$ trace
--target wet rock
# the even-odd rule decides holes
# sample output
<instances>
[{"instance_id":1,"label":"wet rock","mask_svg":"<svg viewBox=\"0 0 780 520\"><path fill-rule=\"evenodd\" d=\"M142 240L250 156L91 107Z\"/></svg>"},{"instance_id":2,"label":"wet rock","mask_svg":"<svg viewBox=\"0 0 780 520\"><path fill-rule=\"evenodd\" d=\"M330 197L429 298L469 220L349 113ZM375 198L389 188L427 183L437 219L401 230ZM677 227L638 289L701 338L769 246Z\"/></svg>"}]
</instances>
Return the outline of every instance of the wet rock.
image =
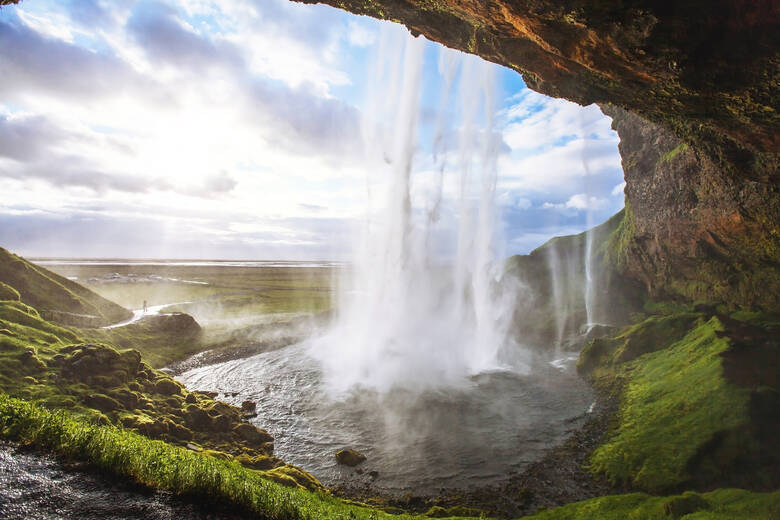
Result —
<instances>
[{"instance_id":1,"label":"wet rock","mask_svg":"<svg viewBox=\"0 0 780 520\"><path fill-rule=\"evenodd\" d=\"M357 466L366 460L366 456L359 452L351 448L339 450L335 455L336 459L339 464L345 465L351 467Z\"/></svg>"},{"instance_id":2,"label":"wet rock","mask_svg":"<svg viewBox=\"0 0 780 520\"><path fill-rule=\"evenodd\" d=\"M256 414L256 403L252 401L247 400L247 401L242 402L241 407L242 412L245 414Z\"/></svg>"}]
</instances>

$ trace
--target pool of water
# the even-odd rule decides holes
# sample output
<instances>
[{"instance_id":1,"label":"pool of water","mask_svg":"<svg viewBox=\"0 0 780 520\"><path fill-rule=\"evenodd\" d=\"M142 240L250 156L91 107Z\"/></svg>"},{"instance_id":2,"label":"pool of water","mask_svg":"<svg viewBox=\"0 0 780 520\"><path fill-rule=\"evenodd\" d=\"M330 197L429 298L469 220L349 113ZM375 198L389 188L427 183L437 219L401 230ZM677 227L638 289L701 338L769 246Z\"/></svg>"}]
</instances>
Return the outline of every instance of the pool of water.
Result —
<instances>
[{"instance_id":1,"label":"pool of water","mask_svg":"<svg viewBox=\"0 0 780 520\"><path fill-rule=\"evenodd\" d=\"M256 401L258 416L252 421L275 436L275 454L287 462L303 467L329 486L345 485L367 487L373 492L389 494L434 494L442 491L495 484L540 458L546 449L561 442L570 432L582 425L594 398L587 384L576 375L573 357L534 359L519 372L509 369L480 374L471 378L459 387L419 394L397 389L381 395L360 389L335 398L325 391L319 363L308 354L310 344L301 343L248 358L189 370L177 377L191 389L219 392L222 400L238 405L245 400ZM337 465L335 451L346 447L355 448L368 457L357 469Z\"/></svg>"}]
</instances>

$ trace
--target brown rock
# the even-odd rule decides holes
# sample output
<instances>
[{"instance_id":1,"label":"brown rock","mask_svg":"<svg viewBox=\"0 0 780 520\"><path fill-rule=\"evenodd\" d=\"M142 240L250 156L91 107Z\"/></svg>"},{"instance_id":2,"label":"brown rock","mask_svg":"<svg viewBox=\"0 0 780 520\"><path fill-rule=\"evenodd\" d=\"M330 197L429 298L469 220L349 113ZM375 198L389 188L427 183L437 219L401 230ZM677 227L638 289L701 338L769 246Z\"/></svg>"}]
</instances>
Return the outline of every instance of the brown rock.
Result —
<instances>
[{"instance_id":1,"label":"brown rock","mask_svg":"<svg viewBox=\"0 0 780 520\"><path fill-rule=\"evenodd\" d=\"M339 450L335 455L336 459L339 464L345 465L351 467L357 466L366 460L366 456L359 452L351 448L346 449Z\"/></svg>"}]
</instances>

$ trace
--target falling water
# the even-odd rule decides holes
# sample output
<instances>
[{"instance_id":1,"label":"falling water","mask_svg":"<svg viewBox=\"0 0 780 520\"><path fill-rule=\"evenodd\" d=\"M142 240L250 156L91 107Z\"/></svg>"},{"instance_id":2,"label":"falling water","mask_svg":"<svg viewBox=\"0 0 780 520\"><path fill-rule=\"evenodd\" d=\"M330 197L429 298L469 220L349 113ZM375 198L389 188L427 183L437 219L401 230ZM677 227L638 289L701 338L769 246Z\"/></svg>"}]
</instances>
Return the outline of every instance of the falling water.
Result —
<instances>
[{"instance_id":1,"label":"falling water","mask_svg":"<svg viewBox=\"0 0 780 520\"><path fill-rule=\"evenodd\" d=\"M496 282L501 270L496 258L502 253L497 235L495 194L498 139L493 135L495 92L493 72L483 60L443 48L439 50L440 102L432 133L420 121L425 39L411 39L392 27L384 29L370 84L370 98L364 126L367 212L356 252L349 290L344 291L334 327L312 347L311 353L321 363L327 388L338 394L360 386L382 392L396 388L426 390L462 385L474 374L502 368L498 355L506 340L511 314L511 290L501 291ZM441 262L442 236L451 236L455 241L454 262Z\"/></svg>"},{"instance_id":2,"label":"falling water","mask_svg":"<svg viewBox=\"0 0 780 520\"><path fill-rule=\"evenodd\" d=\"M584 264L585 282L584 300L586 312L586 325L588 332L595 323L594 318L595 303L594 282L594 275L592 267L593 255L592 256L593 238L593 217L590 178L591 173L588 158L588 150L587 146L588 140L585 130L584 111L581 111L583 134L583 144L581 158L582 163L585 173L584 179L586 210L586 232L585 236L586 240L585 251L583 260Z\"/></svg>"}]
</instances>

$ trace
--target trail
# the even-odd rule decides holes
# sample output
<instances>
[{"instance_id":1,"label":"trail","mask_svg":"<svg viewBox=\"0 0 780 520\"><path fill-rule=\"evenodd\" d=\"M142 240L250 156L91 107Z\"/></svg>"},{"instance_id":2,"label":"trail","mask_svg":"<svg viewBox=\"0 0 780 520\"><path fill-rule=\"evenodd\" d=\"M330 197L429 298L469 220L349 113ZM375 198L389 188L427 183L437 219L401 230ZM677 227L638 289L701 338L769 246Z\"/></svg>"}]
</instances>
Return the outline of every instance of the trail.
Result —
<instances>
[{"instance_id":1,"label":"trail","mask_svg":"<svg viewBox=\"0 0 780 520\"><path fill-rule=\"evenodd\" d=\"M190 301L186 301L184 302L177 302L169 303L153 306L148 306L146 310L142 309L133 309L133 317L129 319L110 325L102 327L104 329L112 329L127 326L138 322L145 317L159 315L161 314L162 309L173 306L194 303Z\"/></svg>"}]
</instances>

